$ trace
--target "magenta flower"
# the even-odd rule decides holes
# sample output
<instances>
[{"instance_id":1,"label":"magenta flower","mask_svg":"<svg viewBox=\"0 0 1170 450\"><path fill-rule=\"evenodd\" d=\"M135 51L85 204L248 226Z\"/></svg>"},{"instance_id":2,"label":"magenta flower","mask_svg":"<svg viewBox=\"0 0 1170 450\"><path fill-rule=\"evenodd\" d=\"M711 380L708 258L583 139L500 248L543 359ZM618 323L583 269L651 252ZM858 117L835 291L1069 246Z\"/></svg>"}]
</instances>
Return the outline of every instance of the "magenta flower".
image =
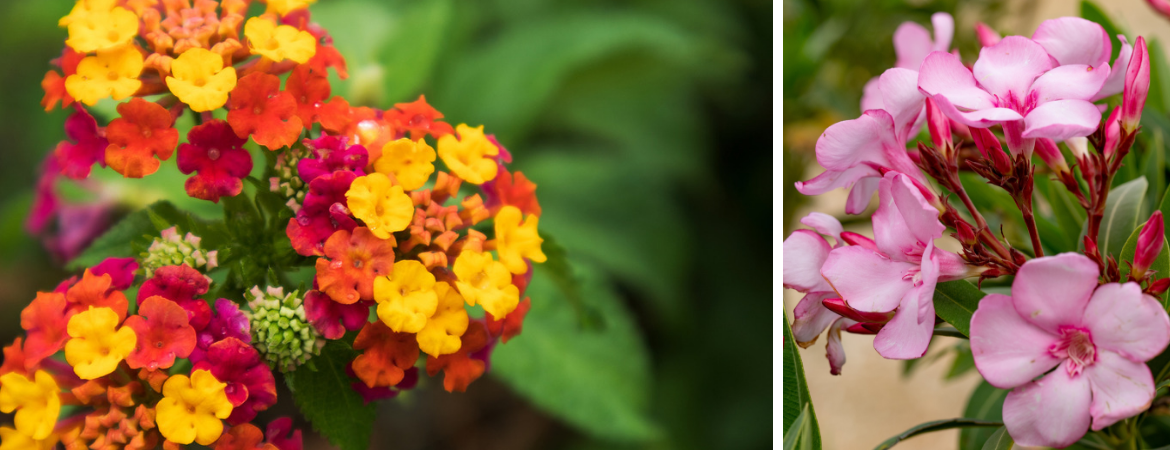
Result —
<instances>
[{"instance_id":1,"label":"magenta flower","mask_svg":"<svg viewBox=\"0 0 1170 450\"><path fill-rule=\"evenodd\" d=\"M306 293L304 301L306 316L312 326L326 339L340 339L347 330L351 331L360 330L368 321L372 302L366 301L359 301L352 304L342 304L332 300L329 296L317 290L312 290Z\"/></svg>"},{"instance_id":2,"label":"magenta flower","mask_svg":"<svg viewBox=\"0 0 1170 450\"><path fill-rule=\"evenodd\" d=\"M1044 137L1058 141L1091 134L1096 129L1101 118L1100 110L1090 101L1099 92L1111 72L1107 63L1096 67L1082 64L1054 65L1054 61L1040 44L1021 36L1008 36L994 46L983 48L972 70L968 70L955 55L938 51L930 54L923 63L918 80L918 88L933 100L948 117L973 128L985 128L1002 123L1011 153L1030 155L1036 139Z\"/></svg>"},{"instance_id":3,"label":"magenta flower","mask_svg":"<svg viewBox=\"0 0 1170 450\"><path fill-rule=\"evenodd\" d=\"M1099 268L1090 258L1076 253L1034 259L1022 265L1012 285L1012 296L992 294L982 299L971 320L971 345L977 369L990 384L1003 389L1014 389L1005 400L1002 417L1008 430L1018 445L1064 447L1076 442L1090 428L1100 430L1120 420L1144 411L1154 397L1155 385L1150 370L1144 363L1160 353L1170 342L1170 318L1156 299L1143 293L1136 283L1098 285Z\"/></svg>"},{"instance_id":4,"label":"magenta flower","mask_svg":"<svg viewBox=\"0 0 1170 450\"><path fill-rule=\"evenodd\" d=\"M234 338L246 343L251 343L250 326L248 319L235 303L227 299L217 299L214 306L215 312L205 328L197 333L196 347L188 358L193 362L199 362L206 358L206 352L213 344L227 338Z\"/></svg>"},{"instance_id":5,"label":"magenta flower","mask_svg":"<svg viewBox=\"0 0 1170 450\"><path fill-rule=\"evenodd\" d=\"M104 129L98 127L96 119L78 104L74 113L67 118L64 125L65 132L68 139L59 143L54 152L57 161L62 173L70 178L79 180L87 178L91 171L92 166L96 163L105 168L105 150L109 144L105 136Z\"/></svg>"},{"instance_id":6,"label":"magenta flower","mask_svg":"<svg viewBox=\"0 0 1170 450\"><path fill-rule=\"evenodd\" d=\"M302 431L293 429L293 420L289 417L285 416L274 420L267 425L265 433L269 444L271 444L279 450L303 450Z\"/></svg>"},{"instance_id":7,"label":"magenta flower","mask_svg":"<svg viewBox=\"0 0 1170 450\"><path fill-rule=\"evenodd\" d=\"M993 46L999 42L1002 38L1000 34L990 27L982 22L978 22L975 26L977 37L980 43L981 47L988 47Z\"/></svg>"},{"instance_id":8,"label":"magenta flower","mask_svg":"<svg viewBox=\"0 0 1170 450\"><path fill-rule=\"evenodd\" d=\"M62 202L56 191L56 182L61 172L59 161L53 153L45 158L40 169L40 175L37 181L32 205L28 216L25 222L26 231L34 235L38 235L47 228L51 221L55 217Z\"/></svg>"},{"instance_id":9,"label":"magenta flower","mask_svg":"<svg viewBox=\"0 0 1170 450\"><path fill-rule=\"evenodd\" d=\"M393 387L384 387L380 386L371 388L361 381L355 381L350 384L353 390L362 396L365 404L376 401L393 398L400 394L403 391L416 388L419 377L417 367L412 367L404 371L404 375L401 381ZM348 375L352 378L357 378L351 366L347 365L346 369Z\"/></svg>"},{"instance_id":10,"label":"magenta flower","mask_svg":"<svg viewBox=\"0 0 1170 450\"><path fill-rule=\"evenodd\" d=\"M237 195L242 191L243 185L241 180L251 172L253 165L251 155L243 147L248 138L239 138L226 121L216 119L192 128L188 135L188 142L179 146L177 164L183 174L197 173L186 181L186 190L191 197L217 202L220 197L229 197Z\"/></svg>"},{"instance_id":11,"label":"magenta flower","mask_svg":"<svg viewBox=\"0 0 1170 450\"><path fill-rule=\"evenodd\" d=\"M1138 37L1135 46L1135 50L1125 75L1122 109L1120 120L1121 127L1128 133L1133 133L1137 128L1150 88L1150 65L1148 51L1143 37Z\"/></svg>"},{"instance_id":12,"label":"magenta flower","mask_svg":"<svg viewBox=\"0 0 1170 450\"><path fill-rule=\"evenodd\" d=\"M862 312L897 312L875 337L874 346L882 356L892 359L909 359L921 357L927 349L934 327L933 291L937 282L964 278L967 273L966 265L959 255L935 249L933 241L941 237L945 227L939 222L937 209L928 202L921 189L907 175L891 172L881 179L879 190L880 205L873 216L874 242L836 248L829 252L820 273L850 307Z\"/></svg>"},{"instance_id":13,"label":"magenta flower","mask_svg":"<svg viewBox=\"0 0 1170 450\"><path fill-rule=\"evenodd\" d=\"M1038 26L1031 39L1041 45L1057 63L1053 65L1085 65L1093 67L1100 67L1107 64L1112 51L1112 44L1105 29L1097 23L1078 17L1064 17L1045 21ZM1122 92L1126 72L1120 69L1128 66L1133 49L1123 35L1117 35L1123 45L1104 84L1090 100L1097 101Z\"/></svg>"},{"instance_id":14,"label":"magenta flower","mask_svg":"<svg viewBox=\"0 0 1170 450\"><path fill-rule=\"evenodd\" d=\"M93 275L98 276L109 274L111 277L111 289L118 290L127 290L133 283L135 272L138 270L139 266L134 257L122 258L112 258L107 258L97 265L91 268Z\"/></svg>"},{"instance_id":15,"label":"magenta flower","mask_svg":"<svg viewBox=\"0 0 1170 450\"><path fill-rule=\"evenodd\" d=\"M225 391L228 399L234 407L231 414L227 419L230 424L236 425L253 420L258 411L262 411L276 403L277 397L274 375L269 367L264 363L256 349L247 343L233 337L228 337L210 346L205 359L193 365L193 370L210 370L217 380L227 384Z\"/></svg>"},{"instance_id":16,"label":"magenta flower","mask_svg":"<svg viewBox=\"0 0 1170 450\"><path fill-rule=\"evenodd\" d=\"M198 298L208 292L210 283L209 279L197 270L184 264L180 266L164 266L155 271L153 278L146 280L139 290L137 300L139 304L153 296L161 296L177 303L187 311L189 323L197 331L201 331L208 325L211 315L210 308L206 302Z\"/></svg>"},{"instance_id":17,"label":"magenta flower","mask_svg":"<svg viewBox=\"0 0 1170 450\"><path fill-rule=\"evenodd\" d=\"M368 164L368 153L364 146L358 145L347 146L347 138L328 135L324 135L316 139L304 140L305 146L313 152L314 157L300 160L297 165L299 176L306 183L310 183L319 176L330 174L336 171L350 171L360 176L365 174L363 170Z\"/></svg>"},{"instance_id":18,"label":"magenta flower","mask_svg":"<svg viewBox=\"0 0 1170 450\"><path fill-rule=\"evenodd\" d=\"M1159 211L1155 211L1144 225L1137 240L1133 265L1131 273L1138 280L1145 279L1147 272L1163 249L1165 239L1163 214Z\"/></svg>"},{"instance_id":19,"label":"magenta flower","mask_svg":"<svg viewBox=\"0 0 1170 450\"><path fill-rule=\"evenodd\" d=\"M335 231L343 229L351 231L358 225L349 213L345 194L357 175L350 171L336 171L332 173L319 176L311 182L302 207L290 221L286 231L294 249L300 254L306 256L322 256L324 243Z\"/></svg>"}]
</instances>

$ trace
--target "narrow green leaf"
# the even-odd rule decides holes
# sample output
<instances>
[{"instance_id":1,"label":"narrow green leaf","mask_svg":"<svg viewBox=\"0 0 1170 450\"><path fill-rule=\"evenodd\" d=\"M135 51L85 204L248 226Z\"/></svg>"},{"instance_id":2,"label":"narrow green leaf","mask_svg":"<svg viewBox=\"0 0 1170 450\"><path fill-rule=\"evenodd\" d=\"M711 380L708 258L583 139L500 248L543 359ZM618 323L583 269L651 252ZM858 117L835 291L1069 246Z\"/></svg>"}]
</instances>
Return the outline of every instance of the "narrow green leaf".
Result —
<instances>
[{"instance_id":1,"label":"narrow green leaf","mask_svg":"<svg viewBox=\"0 0 1170 450\"><path fill-rule=\"evenodd\" d=\"M1170 64L1168 64L1165 51L1160 43L1157 39L1150 39L1147 41L1150 58L1151 82L1150 89L1146 106L1147 110L1153 110L1163 113L1167 113L1167 107L1170 106Z\"/></svg>"},{"instance_id":2,"label":"narrow green leaf","mask_svg":"<svg viewBox=\"0 0 1170 450\"><path fill-rule=\"evenodd\" d=\"M1166 174L1166 149L1164 143L1164 131L1157 126L1147 131L1150 135L1146 136L1144 150L1146 154L1142 167L1145 176L1150 185L1148 189L1146 205L1155 206L1160 204L1161 196L1167 185ZM1142 210L1149 210L1148 207Z\"/></svg>"},{"instance_id":3,"label":"narrow green leaf","mask_svg":"<svg viewBox=\"0 0 1170 450\"><path fill-rule=\"evenodd\" d=\"M1111 255L1117 257L1120 253L1133 229L1137 227L1148 183L1145 177L1139 177L1131 181L1112 188L1108 197L1098 236L1098 247L1102 255Z\"/></svg>"},{"instance_id":4,"label":"narrow green leaf","mask_svg":"<svg viewBox=\"0 0 1170 450\"><path fill-rule=\"evenodd\" d=\"M1130 274L1136 251L1137 241L1143 227L1140 226L1133 230L1124 247L1118 260L1120 272L1123 279ZM1151 266L1158 278L1170 276L1170 242L1164 241L1163 248ZM1162 293L1161 300L1164 307L1170 307L1167 303L1166 297L1166 293Z\"/></svg>"},{"instance_id":5,"label":"narrow green leaf","mask_svg":"<svg viewBox=\"0 0 1170 450\"><path fill-rule=\"evenodd\" d=\"M1158 208L1163 214L1164 220L1168 217L1170 217L1170 186L1164 193L1160 204ZM1166 227L1165 230L1168 242L1170 240L1170 227Z\"/></svg>"},{"instance_id":6,"label":"narrow green leaf","mask_svg":"<svg viewBox=\"0 0 1170 450\"><path fill-rule=\"evenodd\" d=\"M964 280L937 283L934 296L934 303L936 314L948 322L964 335L969 337L970 319L978 307L979 300L986 295L972 284Z\"/></svg>"},{"instance_id":7,"label":"narrow green leaf","mask_svg":"<svg viewBox=\"0 0 1170 450\"><path fill-rule=\"evenodd\" d=\"M790 326L787 320L785 310L784 318L783 355L784 359L783 370L783 424L786 431L797 419L800 411L807 407L810 414L808 418L811 421L809 425L813 448L819 450L821 446L820 432L815 413L815 409L810 398L804 372L803 364L800 358Z\"/></svg>"},{"instance_id":8,"label":"narrow green leaf","mask_svg":"<svg viewBox=\"0 0 1170 450\"><path fill-rule=\"evenodd\" d=\"M808 420L809 412L808 404L806 404L800 414L792 424L786 431L783 437L783 450L795 450L798 441L807 434L810 429Z\"/></svg>"},{"instance_id":9,"label":"narrow green leaf","mask_svg":"<svg viewBox=\"0 0 1170 450\"><path fill-rule=\"evenodd\" d=\"M890 438L878 445L874 450L885 450L890 448L902 441L915 436L926 433L958 428L985 427L999 427L1003 426L1003 422L963 418L950 419L928 422L915 426L900 434Z\"/></svg>"},{"instance_id":10,"label":"narrow green leaf","mask_svg":"<svg viewBox=\"0 0 1170 450\"><path fill-rule=\"evenodd\" d=\"M312 358L314 368L305 365L286 375L286 381L293 392L295 403L314 428L342 450L363 450L369 447L370 435L376 414L375 403L366 404L362 398L351 386L353 380L346 374L346 367L359 353L343 341L329 341L318 356Z\"/></svg>"},{"instance_id":11,"label":"narrow green leaf","mask_svg":"<svg viewBox=\"0 0 1170 450\"><path fill-rule=\"evenodd\" d=\"M110 257L135 257L135 243L144 246L164 229L177 225L182 232L191 232L206 239L204 247L209 248L223 243L224 238L220 232L217 223L203 221L193 217L190 213L177 209L171 202L161 201L128 215L98 238L81 254L66 265L67 270L76 270L98 264L104 259Z\"/></svg>"},{"instance_id":12,"label":"narrow green leaf","mask_svg":"<svg viewBox=\"0 0 1170 450\"><path fill-rule=\"evenodd\" d=\"M945 380L952 380L966 373L975 368L972 351L968 341L963 341L954 346L955 357L948 372L945 376Z\"/></svg>"},{"instance_id":13,"label":"narrow green leaf","mask_svg":"<svg viewBox=\"0 0 1170 450\"><path fill-rule=\"evenodd\" d=\"M1081 231L1085 225L1086 213L1073 194L1067 191L1064 185L1048 177L1037 179L1037 187L1044 195L1043 199L1051 208L1053 218L1063 231L1067 241L1065 245L1073 251L1080 245L1078 241Z\"/></svg>"},{"instance_id":14,"label":"narrow green leaf","mask_svg":"<svg viewBox=\"0 0 1170 450\"><path fill-rule=\"evenodd\" d=\"M1009 391L996 388L983 380L973 392L969 399L964 411L964 416L970 418L989 421L1002 421L1002 412L1004 400ZM988 441L993 431L985 428L965 428L960 430L959 445L960 450L980 450L986 441Z\"/></svg>"},{"instance_id":15,"label":"narrow green leaf","mask_svg":"<svg viewBox=\"0 0 1170 450\"><path fill-rule=\"evenodd\" d=\"M1012 450L1014 445L1014 441L1006 430L1006 427L1001 427L992 434L982 448L982 450Z\"/></svg>"}]
</instances>

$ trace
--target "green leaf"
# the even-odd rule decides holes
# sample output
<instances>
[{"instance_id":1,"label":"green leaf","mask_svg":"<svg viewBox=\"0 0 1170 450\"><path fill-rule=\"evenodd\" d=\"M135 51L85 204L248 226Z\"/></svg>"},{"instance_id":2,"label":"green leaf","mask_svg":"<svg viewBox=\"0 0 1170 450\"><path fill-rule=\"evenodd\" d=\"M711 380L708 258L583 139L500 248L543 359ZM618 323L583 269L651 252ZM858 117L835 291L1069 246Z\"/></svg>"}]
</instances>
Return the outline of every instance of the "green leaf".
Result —
<instances>
[{"instance_id":1,"label":"green leaf","mask_svg":"<svg viewBox=\"0 0 1170 450\"><path fill-rule=\"evenodd\" d=\"M1162 195L1167 186L1166 174L1167 162L1165 154L1166 150L1164 143L1164 132L1161 128L1155 127L1149 130L1144 149L1146 156L1142 168L1145 172L1145 177L1150 183L1147 195L1147 205L1158 205Z\"/></svg>"},{"instance_id":2,"label":"green leaf","mask_svg":"<svg viewBox=\"0 0 1170 450\"><path fill-rule=\"evenodd\" d=\"M1146 177L1140 177L1121 185L1113 187L1110 192L1107 200L1098 236L1098 247L1102 255L1110 255L1117 257L1120 253L1131 233L1137 226L1148 184Z\"/></svg>"},{"instance_id":3,"label":"green leaf","mask_svg":"<svg viewBox=\"0 0 1170 450\"><path fill-rule=\"evenodd\" d=\"M1168 65L1166 58L1166 54L1160 42L1156 39L1148 39L1147 42L1151 65L1151 83L1146 106L1147 110L1153 110L1165 114L1170 103L1170 65Z\"/></svg>"},{"instance_id":4,"label":"green leaf","mask_svg":"<svg viewBox=\"0 0 1170 450\"><path fill-rule=\"evenodd\" d=\"M1123 279L1130 274L1136 251L1137 242L1142 230L1142 226L1133 230L1124 247L1118 260L1120 272ZM1164 241L1163 248L1151 266L1151 269L1156 272L1156 277L1160 278L1170 276L1170 242ZM1164 307L1168 307L1166 299L1166 292L1161 297L1161 301Z\"/></svg>"},{"instance_id":5,"label":"green leaf","mask_svg":"<svg viewBox=\"0 0 1170 450\"><path fill-rule=\"evenodd\" d=\"M783 429L788 430L799 417L797 411L808 410L812 437L811 441L814 448L819 450L821 446L820 432L815 413L809 394L802 361L798 352L790 326L787 320L785 311L783 320L784 324L783 349L784 362L783 367Z\"/></svg>"},{"instance_id":6,"label":"green leaf","mask_svg":"<svg viewBox=\"0 0 1170 450\"><path fill-rule=\"evenodd\" d=\"M1087 0L1081 1L1081 17L1099 24L1104 28L1109 37L1112 42L1112 53L1109 62L1115 61L1120 52L1120 43L1116 37L1119 34L1124 34L1122 30L1111 20L1101 8L1091 1Z\"/></svg>"},{"instance_id":7,"label":"green leaf","mask_svg":"<svg viewBox=\"0 0 1170 450\"><path fill-rule=\"evenodd\" d=\"M968 341L963 341L954 346L955 357L948 372L945 376L945 380L952 380L966 373L975 368L972 351Z\"/></svg>"},{"instance_id":8,"label":"green leaf","mask_svg":"<svg viewBox=\"0 0 1170 450\"><path fill-rule=\"evenodd\" d=\"M1081 243L1077 241L1085 225L1086 213L1073 194L1068 191L1063 184L1049 177L1038 177L1036 185L1043 195L1041 199L1050 207L1053 218L1062 231L1062 235L1066 240L1063 246L1070 251L1075 251ZM1040 212L1044 214L1044 208L1039 208ZM1051 240L1045 240L1046 244Z\"/></svg>"},{"instance_id":9,"label":"green leaf","mask_svg":"<svg viewBox=\"0 0 1170 450\"><path fill-rule=\"evenodd\" d=\"M602 327L583 327L576 312L546 271L536 271L528 291L532 303L521 336L494 349L490 374L499 378L532 403L597 438L617 442L647 442L661 437L661 430L648 416L652 387L649 354L634 319L599 272L588 265L574 266L582 282L582 298L600 315Z\"/></svg>"},{"instance_id":10,"label":"green leaf","mask_svg":"<svg viewBox=\"0 0 1170 450\"><path fill-rule=\"evenodd\" d=\"M369 448L370 436L376 414L375 403L366 404L362 398L351 386L353 380L346 374L346 367L359 353L343 341L329 341L319 354L311 359L315 368L305 365L286 375L286 381L293 394L296 405L317 431L342 450L363 450Z\"/></svg>"},{"instance_id":11,"label":"green leaf","mask_svg":"<svg viewBox=\"0 0 1170 450\"><path fill-rule=\"evenodd\" d=\"M800 414L792 424L786 431L783 437L783 450L795 450L798 443L804 443L804 447L808 447L812 440L809 434L811 430L809 416L809 406L807 403Z\"/></svg>"},{"instance_id":12,"label":"green leaf","mask_svg":"<svg viewBox=\"0 0 1170 450\"><path fill-rule=\"evenodd\" d=\"M977 309L979 300L986 295L971 283L964 280L937 283L934 296L934 303L936 314L952 325L965 336L969 336L970 321L972 316Z\"/></svg>"},{"instance_id":13,"label":"green leaf","mask_svg":"<svg viewBox=\"0 0 1170 450\"><path fill-rule=\"evenodd\" d=\"M1006 427L1001 427L992 434L982 448L982 450L1012 450L1014 445L1014 441L1006 429Z\"/></svg>"},{"instance_id":14,"label":"green leaf","mask_svg":"<svg viewBox=\"0 0 1170 450\"><path fill-rule=\"evenodd\" d=\"M445 40L450 35L449 28L451 24L454 9L450 0L439 0L427 2L407 2L411 5L400 14L400 18L388 37L381 45L378 61L383 64L383 99L385 104L413 101L420 93L424 83L430 79Z\"/></svg>"},{"instance_id":15,"label":"green leaf","mask_svg":"<svg viewBox=\"0 0 1170 450\"><path fill-rule=\"evenodd\" d=\"M964 411L964 416L969 418L990 421L1002 421L1002 412L1004 400L1009 391L995 388L984 380L973 392ZM965 428L960 430L959 445L960 450L979 450L994 432L992 430L976 428Z\"/></svg>"},{"instance_id":16,"label":"green leaf","mask_svg":"<svg viewBox=\"0 0 1170 450\"><path fill-rule=\"evenodd\" d=\"M134 243L146 245L164 229L177 226L181 232L191 232L205 239L202 247L213 249L227 241L221 226L221 222L211 222L200 220L189 213L178 209L169 201L161 201L128 215L98 238L81 254L66 265L67 270L77 270L95 265L109 257L136 257Z\"/></svg>"},{"instance_id":17,"label":"green leaf","mask_svg":"<svg viewBox=\"0 0 1170 450\"><path fill-rule=\"evenodd\" d=\"M958 428L985 427L994 427L1003 426L1002 422L963 418L950 419L928 422L915 426L896 436L892 437L875 447L875 450L885 450L890 448L902 441L915 436L926 433Z\"/></svg>"}]
</instances>

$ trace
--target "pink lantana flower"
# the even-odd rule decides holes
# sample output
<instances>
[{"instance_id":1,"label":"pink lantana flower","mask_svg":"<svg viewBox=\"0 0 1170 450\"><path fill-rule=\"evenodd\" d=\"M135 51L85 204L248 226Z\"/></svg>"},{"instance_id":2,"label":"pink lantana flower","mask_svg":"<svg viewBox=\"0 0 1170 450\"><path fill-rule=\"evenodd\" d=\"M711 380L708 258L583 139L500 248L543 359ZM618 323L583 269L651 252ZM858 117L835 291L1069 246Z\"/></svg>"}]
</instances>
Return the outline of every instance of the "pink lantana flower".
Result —
<instances>
[{"instance_id":1,"label":"pink lantana flower","mask_svg":"<svg viewBox=\"0 0 1170 450\"><path fill-rule=\"evenodd\" d=\"M232 414L226 419L230 424L235 425L251 421L259 411L265 410L276 403L277 397L274 375L271 370L263 361L256 349L249 344L233 337L228 337L210 346L204 360L198 362L193 366L193 370L209 370L218 380L227 384L225 392L233 407Z\"/></svg>"},{"instance_id":2,"label":"pink lantana flower","mask_svg":"<svg viewBox=\"0 0 1170 450\"><path fill-rule=\"evenodd\" d=\"M297 164L298 174L305 183L310 183L319 176L330 174L336 171L350 171L360 176L365 174L363 170L368 164L368 153L364 146L358 145L347 145L347 138L325 135L315 139L304 139L305 146L312 151L314 157L301 159Z\"/></svg>"},{"instance_id":3,"label":"pink lantana flower","mask_svg":"<svg viewBox=\"0 0 1170 450\"><path fill-rule=\"evenodd\" d=\"M190 325L197 331L203 330L208 324L211 318L210 308L206 302L198 298L208 292L211 280L197 270L184 264L180 266L165 266L156 270L153 277L144 282L138 292L137 300L140 305L147 299L153 296L160 296L176 303L187 312Z\"/></svg>"},{"instance_id":4,"label":"pink lantana flower","mask_svg":"<svg viewBox=\"0 0 1170 450\"><path fill-rule=\"evenodd\" d=\"M1112 43L1105 29L1097 23L1078 17L1064 17L1045 21L1038 26L1031 39L1041 45L1057 63L1053 65L1085 65L1093 67L1099 67L1107 64L1112 52ZM1112 69L1101 88L1090 100L1097 101L1122 92L1124 86L1125 70L1129 63L1133 50L1124 35L1117 35L1122 46L1117 59L1113 61Z\"/></svg>"},{"instance_id":5,"label":"pink lantana flower","mask_svg":"<svg viewBox=\"0 0 1170 450\"><path fill-rule=\"evenodd\" d=\"M339 170L330 174L320 175L311 182L302 207L290 221L286 231L293 247L299 254L306 256L323 256L324 243L337 229L351 231L358 225L349 212L345 195L357 175L352 171Z\"/></svg>"},{"instance_id":6,"label":"pink lantana flower","mask_svg":"<svg viewBox=\"0 0 1170 450\"><path fill-rule=\"evenodd\" d=\"M881 179L879 189L879 206L873 217L874 241L833 249L828 255L821 270L821 275L850 308L863 312L896 312L893 317L878 333L874 342L875 349L884 357L892 359L911 359L923 356L932 337L935 321L933 294L937 282L964 278L969 272L960 255L936 249L933 240L940 238L945 228L938 219L939 211L928 202L921 188L907 175L891 172Z\"/></svg>"},{"instance_id":7,"label":"pink lantana flower","mask_svg":"<svg viewBox=\"0 0 1170 450\"><path fill-rule=\"evenodd\" d=\"M105 136L105 128L99 128L94 117L88 113L85 109L78 105L73 113L66 120L64 126L65 133L69 140L61 141L57 146L54 152L62 174L70 178L80 180L88 177L95 162L105 168L105 151L109 143Z\"/></svg>"},{"instance_id":8,"label":"pink lantana flower","mask_svg":"<svg viewBox=\"0 0 1170 450\"><path fill-rule=\"evenodd\" d=\"M195 127L188 134L188 143L180 144L177 164L183 174L197 173L186 181L186 190L190 196L215 202L221 197L230 197L239 194L243 189L242 179L251 172L253 165L252 157L243 146L248 139L238 137L227 122L217 119Z\"/></svg>"},{"instance_id":9,"label":"pink lantana flower","mask_svg":"<svg viewBox=\"0 0 1170 450\"><path fill-rule=\"evenodd\" d=\"M196 347L188 358L193 362L199 362L206 358L206 352L213 344L227 338L234 338L246 343L251 343L250 326L248 319L235 303L227 299L220 298L215 302L213 315L205 328L197 332Z\"/></svg>"},{"instance_id":10,"label":"pink lantana flower","mask_svg":"<svg viewBox=\"0 0 1170 450\"><path fill-rule=\"evenodd\" d=\"M1109 65L1103 62L1098 66L1079 64L1058 65L1040 44L1022 36L1008 36L993 46L983 48L972 70L968 70L955 55L943 52L930 53L919 71L918 88L930 97L948 117L969 127L986 128L996 124L1003 125L1009 148L1013 154L1031 155L1036 138L1048 138L1058 141L1089 135L1097 128L1101 118L1100 110L1091 101L1101 89L1110 74Z\"/></svg>"},{"instance_id":11,"label":"pink lantana flower","mask_svg":"<svg viewBox=\"0 0 1170 450\"><path fill-rule=\"evenodd\" d=\"M372 301L358 301L352 304L342 304L332 300L329 296L318 290L314 289L306 293L304 303L307 318L311 325L326 339L339 339L348 331L359 330L368 322ZM316 280L313 285L316 287Z\"/></svg>"},{"instance_id":12,"label":"pink lantana flower","mask_svg":"<svg viewBox=\"0 0 1170 450\"><path fill-rule=\"evenodd\" d=\"M1159 354L1170 342L1170 319L1156 298L1144 294L1137 283L1111 283L1098 286L1099 268L1090 258L1075 252L1034 259L1022 265L1011 287L1012 296L992 294L982 299L971 321L971 347L977 369L990 384L1003 389L1014 389L1006 398L1003 409L1004 424L1018 445L1064 447L1079 440L1089 429L1098 430L1145 410L1155 395L1155 385L1150 370L1144 363Z\"/></svg>"}]
</instances>

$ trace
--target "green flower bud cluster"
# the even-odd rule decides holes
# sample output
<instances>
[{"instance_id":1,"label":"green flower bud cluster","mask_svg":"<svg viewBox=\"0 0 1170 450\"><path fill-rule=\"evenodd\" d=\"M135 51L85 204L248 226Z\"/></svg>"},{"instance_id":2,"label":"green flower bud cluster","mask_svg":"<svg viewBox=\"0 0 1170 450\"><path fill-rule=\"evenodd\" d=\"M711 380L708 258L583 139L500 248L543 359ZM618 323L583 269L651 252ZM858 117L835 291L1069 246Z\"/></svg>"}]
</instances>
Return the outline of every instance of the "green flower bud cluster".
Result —
<instances>
[{"instance_id":1,"label":"green flower bud cluster","mask_svg":"<svg viewBox=\"0 0 1170 450\"><path fill-rule=\"evenodd\" d=\"M297 290L286 295L282 287L267 287L264 292L257 285L244 295L251 310L245 313L249 320L253 339L253 344L272 366L286 372L291 371L308 360L314 355L318 355L326 342L307 320L303 300Z\"/></svg>"},{"instance_id":2,"label":"green flower bud cluster","mask_svg":"<svg viewBox=\"0 0 1170 450\"><path fill-rule=\"evenodd\" d=\"M155 238L147 251L141 254L141 264L147 278L153 277L154 271L165 266L175 266L184 264L204 272L217 267L217 251L208 251L201 248L201 238L190 233L180 237L176 226L162 231L160 238Z\"/></svg>"},{"instance_id":3,"label":"green flower bud cluster","mask_svg":"<svg viewBox=\"0 0 1170 450\"><path fill-rule=\"evenodd\" d=\"M285 203L295 212L299 210L309 187L299 176L297 165L299 161L313 155L309 149L302 147L292 147L279 154L275 166L275 176L270 178L270 191L278 194L289 200Z\"/></svg>"}]
</instances>

